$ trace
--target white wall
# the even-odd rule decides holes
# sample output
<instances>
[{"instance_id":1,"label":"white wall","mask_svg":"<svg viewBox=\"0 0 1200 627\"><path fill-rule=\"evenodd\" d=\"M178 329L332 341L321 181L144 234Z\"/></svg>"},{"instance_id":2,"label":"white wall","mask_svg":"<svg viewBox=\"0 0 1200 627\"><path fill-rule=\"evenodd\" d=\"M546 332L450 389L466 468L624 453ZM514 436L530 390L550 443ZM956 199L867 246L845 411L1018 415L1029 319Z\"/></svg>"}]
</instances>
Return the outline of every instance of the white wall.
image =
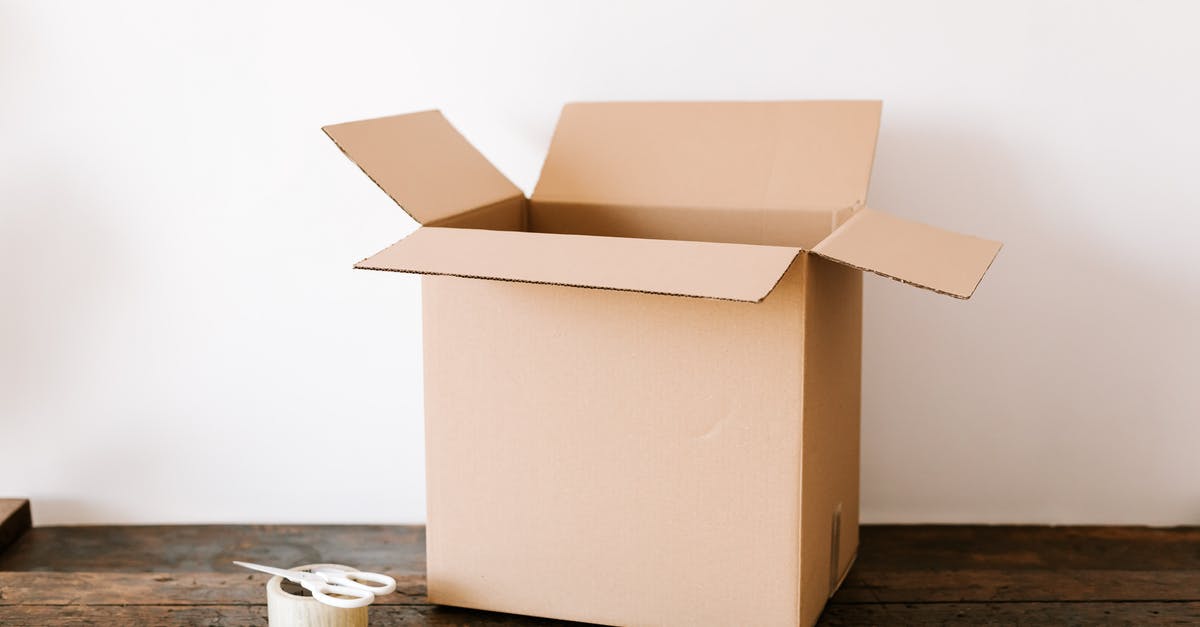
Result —
<instances>
[{"instance_id":1,"label":"white wall","mask_svg":"<svg viewBox=\"0 0 1200 627\"><path fill-rule=\"evenodd\" d=\"M863 520L1196 524L1200 519L1200 210L1193 188L1200 156L1197 5L1185 2L1005 2L573 3L377 3L307 9L287 3L3 2L0 13L0 494L33 497L37 522L420 521L423 511L418 280L350 270L351 263L406 234L414 225L317 130L321 124L437 107L524 189L532 188L561 103L589 99L882 98L886 104L870 202L904 216L1006 241L1006 247L974 299L965 304L875 278L866 280Z\"/></svg>"}]
</instances>

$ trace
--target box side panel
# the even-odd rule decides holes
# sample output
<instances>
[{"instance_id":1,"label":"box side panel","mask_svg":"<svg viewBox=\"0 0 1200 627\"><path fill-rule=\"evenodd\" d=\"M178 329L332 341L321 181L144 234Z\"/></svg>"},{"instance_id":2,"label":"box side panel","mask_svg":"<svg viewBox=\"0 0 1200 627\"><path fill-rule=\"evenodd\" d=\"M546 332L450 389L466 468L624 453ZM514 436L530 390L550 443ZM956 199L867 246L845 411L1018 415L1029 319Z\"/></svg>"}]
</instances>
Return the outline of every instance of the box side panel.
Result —
<instances>
[{"instance_id":1,"label":"box side panel","mask_svg":"<svg viewBox=\"0 0 1200 627\"><path fill-rule=\"evenodd\" d=\"M522 196L517 196L487 205L430 223L429 226L512 231L525 231L527 220L527 199Z\"/></svg>"},{"instance_id":2,"label":"box side panel","mask_svg":"<svg viewBox=\"0 0 1200 627\"><path fill-rule=\"evenodd\" d=\"M803 255L807 274L804 383L801 555L801 624L810 625L815 623L825 603L852 562L858 544L862 283L862 273L813 255Z\"/></svg>"},{"instance_id":3,"label":"box side panel","mask_svg":"<svg viewBox=\"0 0 1200 627\"><path fill-rule=\"evenodd\" d=\"M558 233L785 246L794 246L810 249L825 238L854 211L851 206L777 209L707 208L660 206L603 205L531 200L529 230L546 233Z\"/></svg>"},{"instance_id":4,"label":"box side panel","mask_svg":"<svg viewBox=\"0 0 1200 627\"><path fill-rule=\"evenodd\" d=\"M727 102L634 102L570 103L563 108L533 197L538 200L583 202L595 204L697 207L758 207L778 209L819 206L850 206L865 201L881 113L880 101L813 101Z\"/></svg>"},{"instance_id":5,"label":"box side panel","mask_svg":"<svg viewBox=\"0 0 1200 627\"><path fill-rule=\"evenodd\" d=\"M440 277L424 277L428 490L428 593L433 602L611 624L795 624L799 586L799 494L803 275L797 264L764 302L755 304Z\"/></svg>"}]
</instances>

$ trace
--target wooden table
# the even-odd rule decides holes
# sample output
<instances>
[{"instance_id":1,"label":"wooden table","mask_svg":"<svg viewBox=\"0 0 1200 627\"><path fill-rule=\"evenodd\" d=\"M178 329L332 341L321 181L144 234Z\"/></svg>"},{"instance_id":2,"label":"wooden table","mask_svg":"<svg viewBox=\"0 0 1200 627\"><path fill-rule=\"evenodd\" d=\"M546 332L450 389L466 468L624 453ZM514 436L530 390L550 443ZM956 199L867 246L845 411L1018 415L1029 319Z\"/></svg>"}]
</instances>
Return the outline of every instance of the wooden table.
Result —
<instances>
[{"instance_id":1,"label":"wooden table","mask_svg":"<svg viewBox=\"0 0 1200 627\"><path fill-rule=\"evenodd\" d=\"M429 605L424 595L424 530L420 526L158 526L28 527L28 510L0 499L0 549L0 625L167 624L227 625L266 624L264 577L232 566L233 559L283 565L333 561L391 573L399 582L398 593L379 600L371 609L371 625L549 625L563 622ZM1018 624L1027 625L1200 624L1200 528L981 526L884 526L864 526L858 563L821 618L821 625Z\"/></svg>"}]
</instances>

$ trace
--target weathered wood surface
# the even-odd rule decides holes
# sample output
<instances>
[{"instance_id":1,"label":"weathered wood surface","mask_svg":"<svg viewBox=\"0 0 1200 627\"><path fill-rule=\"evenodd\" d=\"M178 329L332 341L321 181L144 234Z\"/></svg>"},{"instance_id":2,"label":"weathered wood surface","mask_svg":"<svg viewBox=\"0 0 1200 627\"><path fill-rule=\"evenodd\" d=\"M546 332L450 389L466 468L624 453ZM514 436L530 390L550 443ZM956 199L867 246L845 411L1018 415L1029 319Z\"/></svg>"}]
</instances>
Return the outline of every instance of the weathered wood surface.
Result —
<instances>
[{"instance_id":1,"label":"weathered wood surface","mask_svg":"<svg viewBox=\"0 0 1200 627\"><path fill-rule=\"evenodd\" d=\"M822 617L822 624L832 626L897 625L1191 625L1200 623L1200 604L1190 603L1089 604L1061 603L1007 603L1003 604L868 604L831 605ZM16 612L0 606L0 624L12 627L114 625L267 625L266 607L250 605L213 606L79 606L68 608L38 607ZM430 606L371 606L371 625L469 625L492 626L541 625L579 625L543 619Z\"/></svg>"},{"instance_id":2,"label":"weathered wood surface","mask_svg":"<svg viewBox=\"0 0 1200 627\"><path fill-rule=\"evenodd\" d=\"M48 606L0 607L0 625L11 627L75 626L94 625L195 625L199 626L218 625L227 626L268 625L266 604L260 605L173 606L155 605L123 606L81 606L59 607ZM440 626L463 625L504 626L527 625L580 625L537 618L425 605L397 606L372 606L370 610L370 623L371 627L397 625L433 625Z\"/></svg>"},{"instance_id":3,"label":"weathered wood surface","mask_svg":"<svg viewBox=\"0 0 1200 627\"><path fill-rule=\"evenodd\" d=\"M181 604L204 605L230 605L265 602L265 585L271 576L247 571L243 573L175 572L117 573L109 572L0 572L0 606L15 605L174 605ZM396 574L397 593L379 597L375 605L403 605L426 604L424 576Z\"/></svg>"},{"instance_id":4,"label":"weathered wood surface","mask_svg":"<svg viewBox=\"0 0 1200 627\"><path fill-rule=\"evenodd\" d=\"M398 593L380 599L371 610L371 625L425 624L544 625L568 623L429 605L424 594L423 528L378 526L167 526L159 527L34 527L0 555L0 625L153 624L266 624L264 576L244 571L230 563L234 558L273 564L340 562L389 573L398 578ZM863 528L858 562L822 617L823 625L937 624L942 625L1200 624L1200 528L917 526L868 526Z\"/></svg>"},{"instance_id":5,"label":"weathered wood surface","mask_svg":"<svg viewBox=\"0 0 1200 627\"><path fill-rule=\"evenodd\" d=\"M871 571L864 569L850 575L834 598L837 603L980 602L1193 601L1200 602L1200 570L1184 571L1097 570L1025 571L982 570Z\"/></svg>"},{"instance_id":6,"label":"weathered wood surface","mask_svg":"<svg viewBox=\"0 0 1200 627\"><path fill-rule=\"evenodd\" d=\"M896 604L830 604L822 615L820 624L830 626L899 625L952 625L975 626L981 625L1062 626L1108 626L1193 625L1200 624L1200 603L1143 602L1135 603L1053 603L1013 602L1009 603L918 603Z\"/></svg>"},{"instance_id":7,"label":"weathered wood surface","mask_svg":"<svg viewBox=\"0 0 1200 627\"><path fill-rule=\"evenodd\" d=\"M190 525L186 526L113 526L35 527L0 555L0 571L117 572L143 572L150 570L181 572L247 572L231 562L237 560L269 564L345 563L366 570L424 574L424 528L419 526L333 525L298 526L294 525Z\"/></svg>"},{"instance_id":8,"label":"weathered wood surface","mask_svg":"<svg viewBox=\"0 0 1200 627\"><path fill-rule=\"evenodd\" d=\"M916 603L1079 602L1128 602L1133 601L1200 602L1200 571L1160 572L1112 570L1017 573L985 570L963 571L857 574L850 577L833 600L837 603ZM0 605L178 604L235 604L248 602L260 595L267 576L249 573L199 573L157 572L135 573L81 572L63 573L41 572L0 572ZM393 573L397 580L397 593L376 600L379 605L427 604L423 576Z\"/></svg>"},{"instance_id":9,"label":"weathered wood surface","mask_svg":"<svg viewBox=\"0 0 1200 627\"><path fill-rule=\"evenodd\" d=\"M0 499L0 555L11 544L30 529L32 522L29 501L24 499Z\"/></svg>"},{"instance_id":10,"label":"weathered wood surface","mask_svg":"<svg viewBox=\"0 0 1200 627\"><path fill-rule=\"evenodd\" d=\"M1085 569L1158 570L1194 570L1200 567L1200 527L1174 527L1170 528L1082 526L893 525L868 525L863 528L858 564L868 569L909 570L971 569L1036 570Z\"/></svg>"}]
</instances>

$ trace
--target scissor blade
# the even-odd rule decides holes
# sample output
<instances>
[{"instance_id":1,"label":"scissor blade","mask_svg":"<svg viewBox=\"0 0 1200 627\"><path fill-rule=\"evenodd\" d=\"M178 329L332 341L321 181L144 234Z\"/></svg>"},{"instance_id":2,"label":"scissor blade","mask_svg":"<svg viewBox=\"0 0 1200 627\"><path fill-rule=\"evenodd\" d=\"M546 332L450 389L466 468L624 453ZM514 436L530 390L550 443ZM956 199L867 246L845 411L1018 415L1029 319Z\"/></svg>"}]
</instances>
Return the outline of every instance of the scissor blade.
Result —
<instances>
[{"instance_id":1,"label":"scissor blade","mask_svg":"<svg viewBox=\"0 0 1200 627\"><path fill-rule=\"evenodd\" d=\"M234 564L250 569L266 573L283 577L292 581L298 582L303 574L297 571L290 570L257 564L238 561L233 561Z\"/></svg>"}]
</instances>

